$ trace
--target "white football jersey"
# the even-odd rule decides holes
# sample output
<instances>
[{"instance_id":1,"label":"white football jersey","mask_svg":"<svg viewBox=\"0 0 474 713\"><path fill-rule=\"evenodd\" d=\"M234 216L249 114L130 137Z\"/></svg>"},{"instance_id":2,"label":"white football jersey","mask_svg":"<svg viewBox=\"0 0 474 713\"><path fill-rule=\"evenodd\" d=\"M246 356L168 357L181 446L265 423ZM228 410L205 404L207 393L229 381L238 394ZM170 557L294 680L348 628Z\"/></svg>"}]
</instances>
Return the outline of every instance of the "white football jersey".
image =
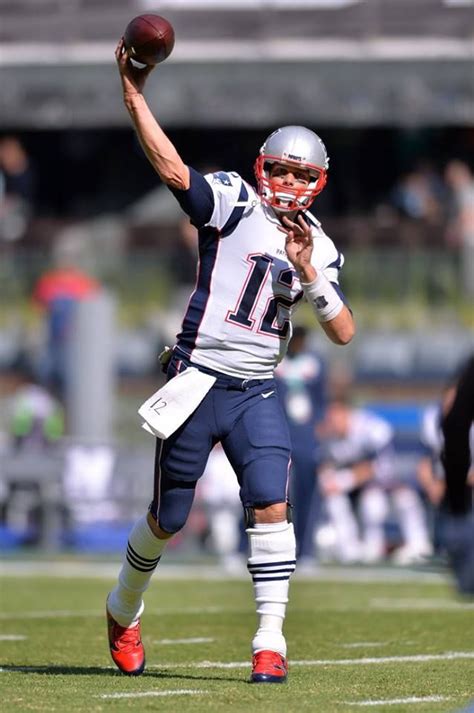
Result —
<instances>
[{"instance_id":1,"label":"white football jersey","mask_svg":"<svg viewBox=\"0 0 474 713\"><path fill-rule=\"evenodd\" d=\"M287 257L285 247L286 234L280 230L281 224L273 210L262 203L256 191L236 173L219 173L204 176L212 189L214 197L214 210L208 225L199 230L200 257L196 287L190 299L178 339L178 347L195 363L232 376L246 378L271 378L275 367L285 355L291 332L291 317L304 296L301 285L294 269ZM314 247L312 261L317 271L322 270L330 282L337 283L339 269L343 263L343 258L315 218L306 212L307 219L313 225Z\"/></svg>"},{"instance_id":2,"label":"white football jersey","mask_svg":"<svg viewBox=\"0 0 474 713\"><path fill-rule=\"evenodd\" d=\"M393 444L394 432L389 423L374 413L363 409L356 409L350 414L349 427L346 437L328 442L328 450L331 459L336 467L349 467L369 459L373 463L375 479L382 483L386 483L393 478L394 457Z\"/></svg>"}]
</instances>

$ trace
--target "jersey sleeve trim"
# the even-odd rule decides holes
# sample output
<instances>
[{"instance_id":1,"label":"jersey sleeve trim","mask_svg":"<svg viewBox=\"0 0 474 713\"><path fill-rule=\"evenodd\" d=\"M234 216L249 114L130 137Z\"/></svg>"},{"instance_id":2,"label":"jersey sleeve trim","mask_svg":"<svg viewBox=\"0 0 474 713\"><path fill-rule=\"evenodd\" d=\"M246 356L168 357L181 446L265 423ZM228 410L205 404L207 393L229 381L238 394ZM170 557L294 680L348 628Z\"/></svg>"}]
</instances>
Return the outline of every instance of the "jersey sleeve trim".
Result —
<instances>
[{"instance_id":1,"label":"jersey sleeve trim","mask_svg":"<svg viewBox=\"0 0 474 713\"><path fill-rule=\"evenodd\" d=\"M176 189L169 187L173 194L177 199L181 207L190 218L192 224L199 228L204 226L209 223L214 210L214 195L211 187L204 177L197 171L189 166L190 176L190 187L186 190Z\"/></svg>"},{"instance_id":2,"label":"jersey sleeve trim","mask_svg":"<svg viewBox=\"0 0 474 713\"><path fill-rule=\"evenodd\" d=\"M247 189L243 181L242 181L239 195L238 202L243 202L244 204L234 208L232 212L227 221L220 232L221 236L225 236L229 235L234 231L241 219L244 211L247 206L246 203L248 199L249 194Z\"/></svg>"}]
</instances>

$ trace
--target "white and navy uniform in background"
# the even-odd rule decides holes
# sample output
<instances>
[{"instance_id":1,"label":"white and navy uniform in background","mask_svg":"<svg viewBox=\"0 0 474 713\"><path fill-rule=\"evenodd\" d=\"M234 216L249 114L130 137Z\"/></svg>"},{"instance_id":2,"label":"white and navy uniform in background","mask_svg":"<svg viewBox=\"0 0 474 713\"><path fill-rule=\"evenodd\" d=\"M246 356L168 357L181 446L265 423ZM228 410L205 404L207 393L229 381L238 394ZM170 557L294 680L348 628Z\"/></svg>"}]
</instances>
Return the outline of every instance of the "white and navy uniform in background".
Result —
<instances>
[{"instance_id":1,"label":"white and navy uniform in background","mask_svg":"<svg viewBox=\"0 0 474 713\"><path fill-rule=\"evenodd\" d=\"M373 469L373 482L386 486L394 479L394 431L389 423L375 414L365 409L355 409L350 415L348 434L343 438L329 440L326 446L326 458L337 468L349 468L361 462L370 461Z\"/></svg>"},{"instance_id":2,"label":"white and navy uniform in background","mask_svg":"<svg viewBox=\"0 0 474 713\"><path fill-rule=\"evenodd\" d=\"M323 419L327 402L326 375L326 368L321 356L308 349L289 355L278 366L275 373L279 396L282 402L289 426L292 451L292 463L290 489L291 501L294 508L294 522L298 556L311 558L314 553L313 535L320 508L320 499L317 480L317 470L321 457L319 440L316 435L316 425Z\"/></svg>"},{"instance_id":3,"label":"white and navy uniform in background","mask_svg":"<svg viewBox=\"0 0 474 713\"><path fill-rule=\"evenodd\" d=\"M169 379L190 364L219 378L192 416L168 440L158 443L155 473L155 492L151 510L166 531L175 532L181 525L185 512L177 513L168 500L167 494L177 484L187 483L190 491L203 472L211 449L219 440L238 478L243 506L285 502L287 495L290 442L286 421L276 393L273 371L285 354L291 334L291 317L303 298L301 284L285 252L286 234L278 229L282 225L273 210L263 204L255 190L236 173L219 172L203 176L190 168L191 180L189 190L173 190L174 195L199 231L199 260L196 285L187 308L168 369ZM318 271L322 270L339 294L338 274L344 259L315 218L305 212L305 218L312 226L314 239L313 264Z\"/></svg>"},{"instance_id":4,"label":"white and navy uniform in background","mask_svg":"<svg viewBox=\"0 0 474 713\"><path fill-rule=\"evenodd\" d=\"M442 421L442 410L441 405L433 405L426 408L423 414L421 427L420 438L423 448L423 452L425 456L430 457L432 465L433 472L438 479L445 480L445 475L443 466L441 460L441 456L444 445L444 440L441 423ZM469 433L469 439L471 459L472 464L474 461L474 426L471 426Z\"/></svg>"},{"instance_id":5,"label":"white and navy uniform in background","mask_svg":"<svg viewBox=\"0 0 474 713\"><path fill-rule=\"evenodd\" d=\"M372 478L360 487L355 487L351 493L343 492L327 496L325 501L327 513L336 533L336 551L339 560L343 562L363 561L369 563L381 560L385 554L385 542L384 523L388 513L388 502L383 487L393 479L393 445L394 433L390 424L372 412L362 409L355 409L350 413L348 433L345 437L329 440L325 445L325 461L333 467L336 471L354 467L358 464L369 461L373 470Z\"/></svg>"},{"instance_id":6,"label":"white and navy uniform in background","mask_svg":"<svg viewBox=\"0 0 474 713\"><path fill-rule=\"evenodd\" d=\"M444 473L441 462L441 453L443 445L443 437L441 427L441 422L442 414L441 405L430 405L424 411L422 417L420 433L420 439L422 447L422 455L430 459L433 473L437 479L444 480Z\"/></svg>"}]
</instances>

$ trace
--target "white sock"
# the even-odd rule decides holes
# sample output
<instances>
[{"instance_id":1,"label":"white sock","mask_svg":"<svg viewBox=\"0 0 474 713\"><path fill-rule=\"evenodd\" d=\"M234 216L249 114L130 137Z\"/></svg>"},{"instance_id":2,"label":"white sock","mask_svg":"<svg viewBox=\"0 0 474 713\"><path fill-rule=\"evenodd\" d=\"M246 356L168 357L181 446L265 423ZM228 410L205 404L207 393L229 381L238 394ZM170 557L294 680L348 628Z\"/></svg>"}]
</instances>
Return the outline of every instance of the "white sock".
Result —
<instances>
[{"instance_id":1,"label":"white sock","mask_svg":"<svg viewBox=\"0 0 474 713\"><path fill-rule=\"evenodd\" d=\"M430 540L425 511L421 500L416 491L407 487L402 487L393 492L393 502L398 516L404 544L415 552L427 554L431 552L432 548Z\"/></svg>"},{"instance_id":2,"label":"white sock","mask_svg":"<svg viewBox=\"0 0 474 713\"><path fill-rule=\"evenodd\" d=\"M107 603L108 610L114 619L122 626L127 627L136 625L144 609L142 594L146 590L166 544L169 540L158 539L151 530L147 521L147 517L143 516L134 526L129 536L126 557L119 575L117 586L113 589L108 598Z\"/></svg>"},{"instance_id":3,"label":"white sock","mask_svg":"<svg viewBox=\"0 0 474 713\"><path fill-rule=\"evenodd\" d=\"M217 506L215 510L210 516L209 520L212 539L215 551L221 558L237 552L240 534L239 527L240 509L237 513L231 506Z\"/></svg>"},{"instance_id":4,"label":"white sock","mask_svg":"<svg viewBox=\"0 0 474 713\"><path fill-rule=\"evenodd\" d=\"M369 563L376 562L384 557L385 553L385 535L384 524L389 512L388 503L386 495L383 491L377 488L371 487L363 490L360 496L358 507L362 526L362 561Z\"/></svg>"},{"instance_id":5,"label":"white sock","mask_svg":"<svg viewBox=\"0 0 474 713\"><path fill-rule=\"evenodd\" d=\"M289 582L290 576L295 569L296 559L296 545L293 524L286 522L257 524L252 528L247 529L249 540L250 555L248 561L248 568L252 576L259 620L259 625L252 642L252 653L254 654L261 650L271 650L286 656L286 642L282 632L288 598Z\"/></svg>"}]
</instances>

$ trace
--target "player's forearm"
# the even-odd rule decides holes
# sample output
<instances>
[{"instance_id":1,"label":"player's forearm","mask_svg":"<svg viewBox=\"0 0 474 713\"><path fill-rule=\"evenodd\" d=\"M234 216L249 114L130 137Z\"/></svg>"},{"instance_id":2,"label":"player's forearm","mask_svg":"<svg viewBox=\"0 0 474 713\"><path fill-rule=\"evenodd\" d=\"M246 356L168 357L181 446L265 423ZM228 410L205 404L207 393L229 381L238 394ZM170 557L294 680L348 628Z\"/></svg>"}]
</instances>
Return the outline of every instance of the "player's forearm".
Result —
<instances>
[{"instance_id":1,"label":"player's forearm","mask_svg":"<svg viewBox=\"0 0 474 713\"><path fill-rule=\"evenodd\" d=\"M356 464L352 468L357 486L360 486L374 478L374 464L370 461L361 461L360 463Z\"/></svg>"},{"instance_id":2,"label":"player's forearm","mask_svg":"<svg viewBox=\"0 0 474 713\"><path fill-rule=\"evenodd\" d=\"M302 265L294 266L299 276L306 299L313 309L317 318L330 340L337 344L343 345L349 343L354 335L355 329L352 314L343 301L341 297L327 278L322 270L317 271L310 263Z\"/></svg>"},{"instance_id":3,"label":"player's forearm","mask_svg":"<svg viewBox=\"0 0 474 713\"><path fill-rule=\"evenodd\" d=\"M352 339L355 333L355 324L351 313L347 306L343 305L341 310L332 320L320 322L321 325L329 339L334 343L340 345L348 344Z\"/></svg>"},{"instance_id":4,"label":"player's forearm","mask_svg":"<svg viewBox=\"0 0 474 713\"><path fill-rule=\"evenodd\" d=\"M135 94L124 94L124 102L130 116L143 149L150 162L164 183L174 188L187 190L190 184L189 169L183 162L176 149L161 128L149 108L143 95L138 93Z\"/></svg>"}]
</instances>

